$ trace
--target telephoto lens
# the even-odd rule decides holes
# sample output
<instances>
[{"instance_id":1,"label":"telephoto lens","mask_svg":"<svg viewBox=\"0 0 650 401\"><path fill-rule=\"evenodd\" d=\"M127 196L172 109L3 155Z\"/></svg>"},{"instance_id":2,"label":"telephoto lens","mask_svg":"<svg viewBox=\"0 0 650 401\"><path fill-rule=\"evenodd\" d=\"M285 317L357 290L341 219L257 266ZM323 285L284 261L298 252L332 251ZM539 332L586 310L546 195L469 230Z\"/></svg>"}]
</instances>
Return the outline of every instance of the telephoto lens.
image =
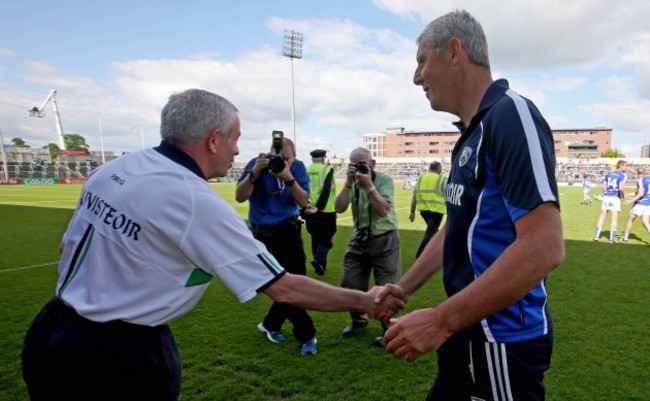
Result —
<instances>
[{"instance_id":1,"label":"telephoto lens","mask_svg":"<svg viewBox=\"0 0 650 401\"><path fill-rule=\"evenodd\" d=\"M271 172L275 173L279 173L283 171L285 167L285 158L281 155L270 155L269 160L268 167Z\"/></svg>"}]
</instances>

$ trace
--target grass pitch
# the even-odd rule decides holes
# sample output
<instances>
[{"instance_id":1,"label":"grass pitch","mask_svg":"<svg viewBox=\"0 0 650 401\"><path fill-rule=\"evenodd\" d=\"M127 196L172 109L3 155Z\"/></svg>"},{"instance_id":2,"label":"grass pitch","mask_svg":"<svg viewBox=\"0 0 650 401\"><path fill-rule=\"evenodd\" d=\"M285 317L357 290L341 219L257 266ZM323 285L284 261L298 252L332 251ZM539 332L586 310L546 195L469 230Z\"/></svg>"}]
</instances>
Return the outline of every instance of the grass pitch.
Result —
<instances>
[{"instance_id":1,"label":"grass pitch","mask_svg":"<svg viewBox=\"0 0 650 401\"><path fill-rule=\"evenodd\" d=\"M216 280L192 312L172 324L183 362L182 400L423 400L436 372L436 355L432 352L411 363L396 359L370 343L382 328L374 321L356 338L342 338L340 332L349 320L346 313L310 312L318 329L319 351L315 356L301 357L288 323L284 329L287 342L271 345L255 327L266 313L271 301L263 295L242 305ZM552 366L546 376L547 400L647 400L650 393L647 371L650 360L650 343L646 338L650 316L647 294L650 281L650 246L644 245L650 238L639 222L635 222L629 243L612 245L605 241L609 225L608 218L600 243L591 242L600 205L582 206L580 187L560 187L567 260L548 280L549 302L555 325L555 348ZM0 186L0 232L2 256L0 263L0 400L28 400L21 374L20 350L24 334L33 316L54 293L58 255L56 250L81 190L80 185L59 186ZM411 193L396 186L395 203L398 213L404 270L410 266L425 226L418 216L414 223L407 221ZM339 216L338 230L325 277L315 276L309 266L310 276L339 285L343 253L352 230L349 213ZM412 297L405 311L435 305L445 298L440 277L435 278ZM234 202L234 184L215 184L214 188L245 218L248 206ZM619 218L619 234L624 229L629 207L625 207ZM305 234L305 246L309 250L309 237Z\"/></svg>"}]
</instances>

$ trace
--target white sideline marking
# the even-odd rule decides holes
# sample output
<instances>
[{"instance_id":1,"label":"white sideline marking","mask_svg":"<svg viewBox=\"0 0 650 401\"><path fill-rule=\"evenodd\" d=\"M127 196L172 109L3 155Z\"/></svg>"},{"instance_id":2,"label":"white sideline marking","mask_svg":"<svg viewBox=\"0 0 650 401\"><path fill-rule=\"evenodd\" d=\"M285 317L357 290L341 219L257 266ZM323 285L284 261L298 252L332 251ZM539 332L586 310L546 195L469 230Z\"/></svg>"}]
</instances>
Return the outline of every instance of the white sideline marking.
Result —
<instances>
[{"instance_id":1,"label":"white sideline marking","mask_svg":"<svg viewBox=\"0 0 650 401\"><path fill-rule=\"evenodd\" d=\"M26 269L30 269L34 268L43 267L54 265L58 265L59 261L52 261L54 262L50 262L39 264L28 266L19 267L8 269L0 270L0 273L3 273L17 271ZM340 220L349 219L353 218L351 216L348 216L344 217L339 217ZM396 208L396 210L406 209L406 207L401 207L403 208Z\"/></svg>"},{"instance_id":2,"label":"white sideline marking","mask_svg":"<svg viewBox=\"0 0 650 401\"><path fill-rule=\"evenodd\" d=\"M15 271L27 269L42 267L54 265L58 265L59 261L55 261L53 262L49 262L41 264L19 267L8 269L0 270L0 273L3 273Z\"/></svg>"}]
</instances>

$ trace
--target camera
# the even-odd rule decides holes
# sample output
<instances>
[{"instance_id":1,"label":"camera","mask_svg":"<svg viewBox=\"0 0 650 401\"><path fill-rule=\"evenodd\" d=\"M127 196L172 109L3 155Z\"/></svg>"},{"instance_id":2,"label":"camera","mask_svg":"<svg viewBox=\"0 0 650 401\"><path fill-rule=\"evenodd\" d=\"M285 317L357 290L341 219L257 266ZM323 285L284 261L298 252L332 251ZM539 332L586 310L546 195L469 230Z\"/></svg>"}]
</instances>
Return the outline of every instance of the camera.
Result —
<instances>
[{"instance_id":1,"label":"camera","mask_svg":"<svg viewBox=\"0 0 650 401\"><path fill-rule=\"evenodd\" d=\"M266 158L269 159L268 168L271 172L275 173L279 173L284 170L285 166L286 166L285 161L288 159L281 153L280 153L283 147L283 141L284 135L282 131L272 131L272 145L273 151L265 155Z\"/></svg>"},{"instance_id":2,"label":"camera","mask_svg":"<svg viewBox=\"0 0 650 401\"><path fill-rule=\"evenodd\" d=\"M369 232L365 230L360 230L355 233L355 237L354 238L359 245L366 245L370 239L371 237Z\"/></svg>"},{"instance_id":3,"label":"camera","mask_svg":"<svg viewBox=\"0 0 650 401\"><path fill-rule=\"evenodd\" d=\"M355 165L356 170L360 173L363 174L367 174L369 170L369 166L367 162L357 162Z\"/></svg>"}]
</instances>

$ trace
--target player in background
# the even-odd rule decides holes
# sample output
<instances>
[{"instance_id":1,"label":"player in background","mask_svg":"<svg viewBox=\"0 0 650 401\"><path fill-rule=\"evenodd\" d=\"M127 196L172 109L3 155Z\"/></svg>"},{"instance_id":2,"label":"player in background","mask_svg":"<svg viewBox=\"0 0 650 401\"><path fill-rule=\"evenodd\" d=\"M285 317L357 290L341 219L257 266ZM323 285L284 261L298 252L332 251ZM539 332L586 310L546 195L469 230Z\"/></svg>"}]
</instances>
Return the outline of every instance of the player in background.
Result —
<instances>
[{"instance_id":1,"label":"player in background","mask_svg":"<svg viewBox=\"0 0 650 401\"><path fill-rule=\"evenodd\" d=\"M592 186L591 179L590 181L589 176L587 173L583 174L582 182L583 194L583 200L581 204L584 205L590 205L592 204L592 200L589 194L590 191Z\"/></svg>"},{"instance_id":2,"label":"player in background","mask_svg":"<svg viewBox=\"0 0 650 401\"><path fill-rule=\"evenodd\" d=\"M603 191L603 197L601 201L601 213L598 219L593 241L598 241L602 230L603 224L608 212L611 212L611 223L609 239L609 243L615 243L618 215L621 209L621 199L625 199L624 186L627 176L626 177L627 162L623 160L619 160L614 171L607 173L603 179L602 185Z\"/></svg>"},{"instance_id":3,"label":"player in background","mask_svg":"<svg viewBox=\"0 0 650 401\"><path fill-rule=\"evenodd\" d=\"M637 172L639 177L636 183L636 188L632 198L626 200L624 204L633 204L633 206L630 210L624 234L621 239L624 242L628 242L629 235L634 221L640 215L643 224L649 234L650 234L650 179L645 175L646 171L644 167L638 167ZM650 245L650 241L647 241L648 245Z\"/></svg>"}]
</instances>

